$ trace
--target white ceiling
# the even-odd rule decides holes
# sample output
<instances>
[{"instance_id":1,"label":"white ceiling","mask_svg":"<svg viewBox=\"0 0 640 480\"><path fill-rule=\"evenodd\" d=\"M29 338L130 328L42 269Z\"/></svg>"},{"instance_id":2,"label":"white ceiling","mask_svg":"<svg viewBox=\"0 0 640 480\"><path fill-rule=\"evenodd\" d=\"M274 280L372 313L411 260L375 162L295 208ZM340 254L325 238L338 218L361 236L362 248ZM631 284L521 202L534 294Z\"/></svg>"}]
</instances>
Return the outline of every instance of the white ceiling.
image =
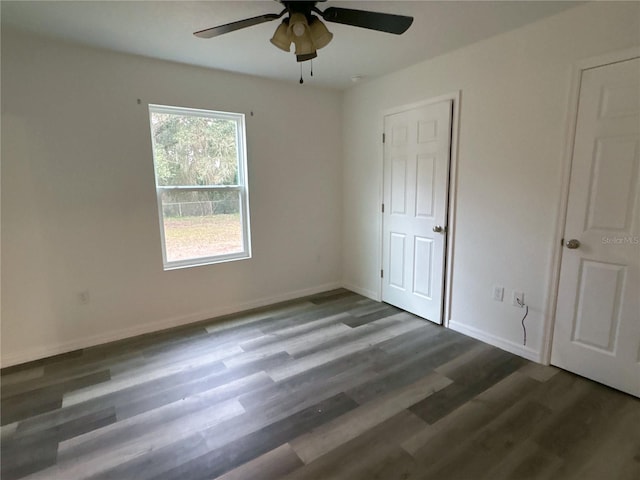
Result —
<instances>
[{"instance_id":1,"label":"white ceiling","mask_svg":"<svg viewBox=\"0 0 640 480\"><path fill-rule=\"evenodd\" d=\"M39 2L3 0L0 4L2 28L11 27L92 46L190 64L296 82L301 72L293 54L279 50L268 42L280 21L259 25L207 40L194 37L191 32L266 13L278 13L283 7L272 0L250 1L50 1ZM345 88L351 85L351 77L358 75L369 78L385 74L526 24L574 6L579 2L525 1L472 2L450 1L330 1L317 5L322 9L331 6L371 10L414 16L414 23L404 35L398 36L326 22L335 37L330 44L318 52L319 56L314 61L314 78L308 78L308 61L305 65L307 83L334 88Z\"/></svg>"}]
</instances>

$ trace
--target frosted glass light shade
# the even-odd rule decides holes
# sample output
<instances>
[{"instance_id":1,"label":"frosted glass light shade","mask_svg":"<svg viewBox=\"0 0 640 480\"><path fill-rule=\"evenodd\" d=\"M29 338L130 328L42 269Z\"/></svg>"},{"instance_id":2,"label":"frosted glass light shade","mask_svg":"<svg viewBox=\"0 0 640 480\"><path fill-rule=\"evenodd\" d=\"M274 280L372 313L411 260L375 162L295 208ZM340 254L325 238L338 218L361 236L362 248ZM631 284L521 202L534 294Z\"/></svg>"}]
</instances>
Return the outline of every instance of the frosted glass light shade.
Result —
<instances>
[{"instance_id":1,"label":"frosted glass light shade","mask_svg":"<svg viewBox=\"0 0 640 480\"><path fill-rule=\"evenodd\" d=\"M321 20L314 16L309 26L310 33L314 44L317 49L320 49L326 46L332 39L333 35L327 28Z\"/></svg>"},{"instance_id":2,"label":"frosted glass light shade","mask_svg":"<svg viewBox=\"0 0 640 480\"><path fill-rule=\"evenodd\" d=\"M293 37L300 37L306 34L309 27L306 16L301 13L294 13L290 15L289 22L289 34Z\"/></svg>"},{"instance_id":3,"label":"frosted glass light shade","mask_svg":"<svg viewBox=\"0 0 640 480\"><path fill-rule=\"evenodd\" d=\"M289 52L292 41L291 36L289 32L289 26L286 18L277 28L273 36L270 41L274 45L278 48L287 52Z\"/></svg>"},{"instance_id":4,"label":"frosted glass light shade","mask_svg":"<svg viewBox=\"0 0 640 480\"><path fill-rule=\"evenodd\" d=\"M317 50L313 42L309 31L307 31L301 36L292 38L296 47L295 51L296 55L307 55Z\"/></svg>"}]
</instances>

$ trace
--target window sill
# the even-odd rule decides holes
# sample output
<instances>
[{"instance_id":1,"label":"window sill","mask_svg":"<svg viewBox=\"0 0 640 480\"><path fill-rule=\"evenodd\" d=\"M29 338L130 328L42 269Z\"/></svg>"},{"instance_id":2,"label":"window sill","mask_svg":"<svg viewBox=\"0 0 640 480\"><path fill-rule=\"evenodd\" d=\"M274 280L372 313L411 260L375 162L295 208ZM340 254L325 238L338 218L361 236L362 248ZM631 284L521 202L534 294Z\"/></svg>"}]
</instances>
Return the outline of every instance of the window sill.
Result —
<instances>
[{"instance_id":1,"label":"window sill","mask_svg":"<svg viewBox=\"0 0 640 480\"><path fill-rule=\"evenodd\" d=\"M243 254L223 257L206 258L196 261L191 260L182 262L175 262L165 263L163 269L165 271L177 270L181 269L206 266L223 263L227 263L242 260L252 259L251 254Z\"/></svg>"}]
</instances>

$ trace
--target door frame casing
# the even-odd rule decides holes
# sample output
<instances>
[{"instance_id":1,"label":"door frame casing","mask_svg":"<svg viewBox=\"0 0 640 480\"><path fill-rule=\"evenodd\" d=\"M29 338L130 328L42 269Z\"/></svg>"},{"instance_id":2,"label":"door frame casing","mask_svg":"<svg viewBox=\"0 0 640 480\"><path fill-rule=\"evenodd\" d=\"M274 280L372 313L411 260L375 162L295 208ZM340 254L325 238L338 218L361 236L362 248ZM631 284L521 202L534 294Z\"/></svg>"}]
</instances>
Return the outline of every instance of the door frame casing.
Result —
<instances>
[{"instance_id":1,"label":"door frame casing","mask_svg":"<svg viewBox=\"0 0 640 480\"><path fill-rule=\"evenodd\" d=\"M443 297L442 326L448 327L451 313L451 293L455 229L457 173L460 105L462 92L459 90L454 92L407 104L383 110L380 115L378 138L381 139L384 132L384 120L386 116L446 101L452 100L451 137L449 160L449 174L448 178L446 236L445 251ZM377 271L383 271L383 216L379 207L377 258ZM381 140L379 146L380 170L379 195L378 207L384 203L384 146ZM383 279L380 278L375 300L382 301Z\"/></svg>"},{"instance_id":2,"label":"door frame casing","mask_svg":"<svg viewBox=\"0 0 640 480\"><path fill-rule=\"evenodd\" d=\"M584 59L573 64L569 87L569 100L566 112L565 139L561 165L561 183L560 204L556 221L554 236L554 245L550 270L550 279L546 303L546 321L543 332L542 350L540 356L542 364L550 365L559 293L560 270L564 249L562 243L567 216L572 164L574 149L582 74L587 70L629 60L640 57L640 46L623 50Z\"/></svg>"}]
</instances>

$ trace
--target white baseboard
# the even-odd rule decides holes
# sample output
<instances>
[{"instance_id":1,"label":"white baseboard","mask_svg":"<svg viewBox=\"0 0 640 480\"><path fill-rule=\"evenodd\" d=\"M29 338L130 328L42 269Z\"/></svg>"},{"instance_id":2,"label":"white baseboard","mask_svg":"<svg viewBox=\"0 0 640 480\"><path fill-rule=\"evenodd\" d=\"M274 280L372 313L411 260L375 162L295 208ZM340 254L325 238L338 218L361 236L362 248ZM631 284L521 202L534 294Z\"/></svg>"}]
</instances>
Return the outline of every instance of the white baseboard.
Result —
<instances>
[{"instance_id":1,"label":"white baseboard","mask_svg":"<svg viewBox=\"0 0 640 480\"><path fill-rule=\"evenodd\" d=\"M327 291L343 287L341 282L332 282L318 286L254 300L231 305L213 310L203 311L187 315L146 323L133 327L95 335L55 345L50 345L28 349L2 357L0 368L3 368L81 349L99 345L132 337L190 324L230 314L278 303Z\"/></svg>"},{"instance_id":2,"label":"white baseboard","mask_svg":"<svg viewBox=\"0 0 640 480\"><path fill-rule=\"evenodd\" d=\"M353 284L347 282L343 282L342 287L349 290L366 297L379 302L381 299L379 293L375 291L367 289L362 288Z\"/></svg>"},{"instance_id":3,"label":"white baseboard","mask_svg":"<svg viewBox=\"0 0 640 480\"><path fill-rule=\"evenodd\" d=\"M476 339L537 363L542 363L542 352L530 348L496 336L487 333L474 327L469 326L450 319L449 324L449 328L453 330Z\"/></svg>"}]
</instances>

